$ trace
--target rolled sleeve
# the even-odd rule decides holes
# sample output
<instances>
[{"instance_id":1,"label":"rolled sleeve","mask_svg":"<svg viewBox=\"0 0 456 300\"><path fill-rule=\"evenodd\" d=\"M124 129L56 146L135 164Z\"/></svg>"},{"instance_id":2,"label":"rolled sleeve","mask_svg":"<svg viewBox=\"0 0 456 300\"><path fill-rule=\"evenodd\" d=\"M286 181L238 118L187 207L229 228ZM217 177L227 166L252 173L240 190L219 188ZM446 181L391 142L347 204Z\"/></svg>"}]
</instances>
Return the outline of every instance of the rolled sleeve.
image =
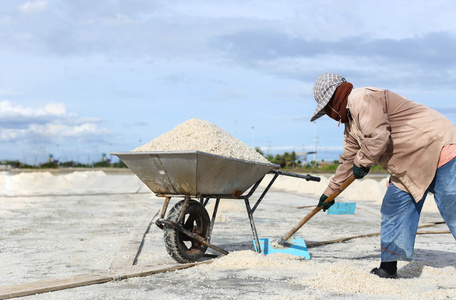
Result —
<instances>
[{"instance_id":1,"label":"rolled sleeve","mask_svg":"<svg viewBox=\"0 0 456 300\"><path fill-rule=\"evenodd\" d=\"M354 159L360 148L356 140L350 135L346 131L344 141L344 150L343 154L339 157L339 165L334 176L331 179L328 186L324 192L324 194L328 196L335 192L351 175L352 173Z\"/></svg>"}]
</instances>

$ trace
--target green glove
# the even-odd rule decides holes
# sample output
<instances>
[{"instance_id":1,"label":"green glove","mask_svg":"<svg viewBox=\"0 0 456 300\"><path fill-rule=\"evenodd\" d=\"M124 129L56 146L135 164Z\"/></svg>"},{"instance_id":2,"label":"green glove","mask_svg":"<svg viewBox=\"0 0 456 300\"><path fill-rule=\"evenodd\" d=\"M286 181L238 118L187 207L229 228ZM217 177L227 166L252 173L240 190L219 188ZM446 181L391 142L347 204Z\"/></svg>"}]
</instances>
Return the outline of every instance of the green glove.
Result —
<instances>
[{"instance_id":1,"label":"green glove","mask_svg":"<svg viewBox=\"0 0 456 300\"><path fill-rule=\"evenodd\" d=\"M335 200L333 200L330 202L323 202L329 197L324 194L321 195L318 205L317 206L317 207L321 207L321 205L324 212L332 206L335 202Z\"/></svg>"},{"instance_id":2,"label":"green glove","mask_svg":"<svg viewBox=\"0 0 456 300\"><path fill-rule=\"evenodd\" d=\"M353 166L353 174L355 179L360 179L364 177L368 174L370 169L369 167L366 168L362 167L358 167L355 163Z\"/></svg>"}]
</instances>

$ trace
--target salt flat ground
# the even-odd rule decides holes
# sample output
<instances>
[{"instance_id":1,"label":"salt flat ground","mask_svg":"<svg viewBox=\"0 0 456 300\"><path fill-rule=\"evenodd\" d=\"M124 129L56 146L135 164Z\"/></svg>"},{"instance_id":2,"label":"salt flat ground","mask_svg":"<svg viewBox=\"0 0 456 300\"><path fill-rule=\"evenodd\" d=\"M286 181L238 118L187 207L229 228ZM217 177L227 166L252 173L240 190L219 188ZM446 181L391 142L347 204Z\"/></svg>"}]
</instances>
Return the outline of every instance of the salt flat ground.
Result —
<instances>
[{"instance_id":1,"label":"salt flat ground","mask_svg":"<svg viewBox=\"0 0 456 300\"><path fill-rule=\"evenodd\" d=\"M214 228L212 242L229 250L229 255L220 257L209 263L181 270L23 297L22 299L441 299L456 298L456 242L451 234L421 234L417 236L414 262L399 262L399 280L380 279L368 272L379 265L379 235L309 248L310 260L284 254L262 255L253 251L251 230L243 201L226 199L222 201ZM125 247L132 240L132 233L146 230L161 208L164 199L158 198L132 174L111 175L98 171L56 175L44 172L11 174L5 172L0 174L0 216L1 220L0 251L0 287L49 279L56 279L97 272L105 272L123 258ZM386 179L369 177L354 183L338 200L358 202L355 215L328 215L321 212L311 219L296 235L302 237L307 244L347 237L379 232L381 196L386 187ZM280 176L254 214L259 236L279 239L313 208L296 208L302 206L315 205L329 177L323 175L320 183ZM136 262L138 266L175 263L165 250L162 231L153 224L145 236L143 246ZM422 214L420 225L442 221L430 196ZM448 230L446 224L419 229L437 232ZM181 199L172 199L172 205ZM206 209L211 210L210 202Z\"/></svg>"}]
</instances>

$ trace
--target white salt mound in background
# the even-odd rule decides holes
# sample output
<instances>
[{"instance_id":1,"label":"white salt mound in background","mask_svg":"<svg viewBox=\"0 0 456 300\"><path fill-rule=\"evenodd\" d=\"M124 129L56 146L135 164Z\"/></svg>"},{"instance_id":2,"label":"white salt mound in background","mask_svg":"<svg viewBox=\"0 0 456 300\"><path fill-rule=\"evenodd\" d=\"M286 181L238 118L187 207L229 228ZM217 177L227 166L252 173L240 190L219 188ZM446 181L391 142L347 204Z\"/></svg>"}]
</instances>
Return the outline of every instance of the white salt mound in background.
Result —
<instances>
[{"instance_id":1,"label":"white salt mound in background","mask_svg":"<svg viewBox=\"0 0 456 300\"><path fill-rule=\"evenodd\" d=\"M170 131L165 133L149 142L133 150L134 151L198 151L234 158L264 163L271 163L255 150L247 145L224 130L209 122L201 119L193 118L178 125Z\"/></svg>"},{"instance_id":2,"label":"white salt mound in background","mask_svg":"<svg viewBox=\"0 0 456 300\"><path fill-rule=\"evenodd\" d=\"M55 175L49 172L24 172L17 174L10 174L7 172L0 172L0 197L5 196L19 196L42 195L85 195L101 193L113 194L114 193L126 193L151 192L135 175L122 175L108 176L104 171L76 171L68 174L59 174Z\"/></svg>"}]
</instances>

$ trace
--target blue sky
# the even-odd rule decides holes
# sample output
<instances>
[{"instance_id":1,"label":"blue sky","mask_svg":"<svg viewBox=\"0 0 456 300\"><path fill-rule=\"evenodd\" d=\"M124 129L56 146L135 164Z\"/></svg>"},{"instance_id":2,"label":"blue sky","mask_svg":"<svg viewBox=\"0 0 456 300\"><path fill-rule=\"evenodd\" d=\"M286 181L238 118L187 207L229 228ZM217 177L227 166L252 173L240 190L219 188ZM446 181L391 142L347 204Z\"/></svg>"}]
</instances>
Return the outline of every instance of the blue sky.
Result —
<instances>
[{"instance_id":1,"label":"blue sky","mask_svg":"<svg viewBox=\"0 0 456 300\"><path fill-rule=\"evenodd\" d=\"M456 123L456 1L237 1L171 1L127 0L121 1L58 0L21 1L5 0L0 7L0 159L17 159L33 165L46 159L51 152L60 161L77 160L86 163L101 159L101 153L131 150L174 128L178 124L195 117L209 121L226 130L250 146L261 147L265 153L282 153L286 151L312 151L317 143L319 159L336 159L342 151L343 129L325 115L314 124L309 121L315 107L312 90L316 77L325 72L335 72L344 76L357 87L374 86L392 90L441 112Z\"/></svg>"}]
</instances>

